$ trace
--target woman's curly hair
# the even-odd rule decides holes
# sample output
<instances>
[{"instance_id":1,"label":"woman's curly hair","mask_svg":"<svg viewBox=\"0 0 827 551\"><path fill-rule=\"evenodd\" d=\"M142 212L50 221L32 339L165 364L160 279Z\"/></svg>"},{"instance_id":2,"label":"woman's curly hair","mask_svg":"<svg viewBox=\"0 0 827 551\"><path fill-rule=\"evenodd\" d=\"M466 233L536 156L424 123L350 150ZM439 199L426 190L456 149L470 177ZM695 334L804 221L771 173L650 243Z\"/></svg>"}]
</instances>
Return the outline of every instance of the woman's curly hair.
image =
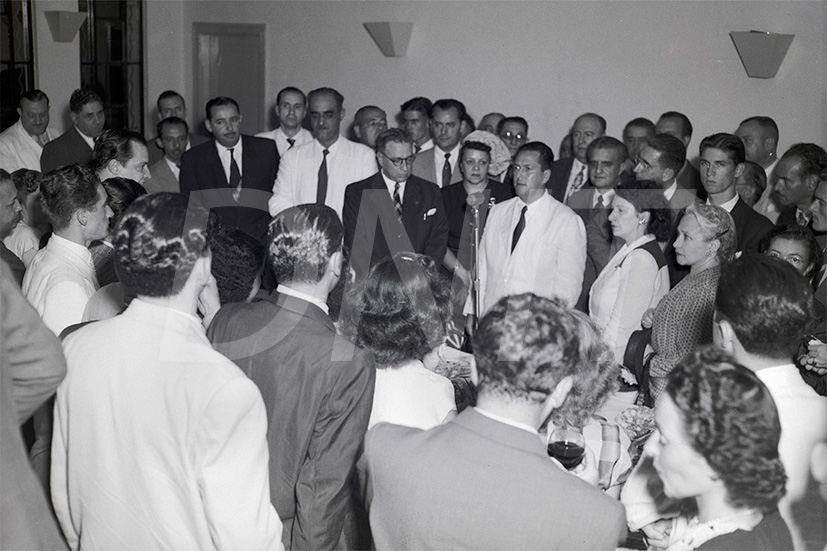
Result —
<instances>
[{"instance_id":1,"label":"woman's curly hair","mask_svg":"<svg viewBox=\"0 0 827 551\"><path fill-rule=\"evenodd\" d=\"M738 364L726 353L712 346L698 348L683 360L669 376L666 392L679 409L688 440L692 446L718 475L726 487L730 504L736 507L756 508L765 513L773 512L785 492L786 475L778 454L778 445L781 429L775 404L768 390L752 371Z\"/></svg>"},{"instance_id":2,"label":"woman's curly hair","mask_svg":"<svg viewBox=\"0 0 827 551\"><path fill-rule=\"evenodd\" d=\"M348 297L342 313L344 332L353 339L356 345L371 351L380 367L387 367L415 359L422 359L425 354L443 342L447 333L446 327L450 317L450 283L440 272L434 260L427 256L411 253L400 253L378 263Z\"/></svg>"}]
</instances>

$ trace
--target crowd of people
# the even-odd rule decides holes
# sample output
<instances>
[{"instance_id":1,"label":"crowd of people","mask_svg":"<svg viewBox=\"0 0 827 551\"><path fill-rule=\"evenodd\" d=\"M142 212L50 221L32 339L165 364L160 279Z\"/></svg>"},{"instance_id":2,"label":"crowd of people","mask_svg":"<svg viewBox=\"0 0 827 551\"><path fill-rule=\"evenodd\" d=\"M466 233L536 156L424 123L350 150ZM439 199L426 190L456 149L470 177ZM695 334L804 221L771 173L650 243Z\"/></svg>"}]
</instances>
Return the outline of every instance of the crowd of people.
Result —
<instances>
[{"instance_id":1,"label":"crowd of people","mask_svg":"<svg viewBox=\"0 0 827 551\"><path fill-rule=\"evenodd\" d=\"M736 130L703 137L693 164L691 122L680 112L631 119L619 137L607 136L605 118L590 112L577 117L558 151L530 138L527 118L491 112L475 123L460 100L416 97L400 104L399 127L389 127L386 112L371 104L356 111L350 140L343 135L344 98L336 89L283 88L275 98L279 127L252 136L241 133L241 108L232 97L214 97L205 106L207 136L190 131L184 97L172 90L158 96L156 137L106 126L104 101L91 90L75 90L70 101L72 126L61 135L49 127L49 97L38 89L19 97L19 121L0 134L0 548L36 549L371 549L824 549L827 544L827 341L824 257L827 235L827 151L813 143L797 143L779 156L777 123L765 115L745 119Z\"/></svg>"}]
</instances>

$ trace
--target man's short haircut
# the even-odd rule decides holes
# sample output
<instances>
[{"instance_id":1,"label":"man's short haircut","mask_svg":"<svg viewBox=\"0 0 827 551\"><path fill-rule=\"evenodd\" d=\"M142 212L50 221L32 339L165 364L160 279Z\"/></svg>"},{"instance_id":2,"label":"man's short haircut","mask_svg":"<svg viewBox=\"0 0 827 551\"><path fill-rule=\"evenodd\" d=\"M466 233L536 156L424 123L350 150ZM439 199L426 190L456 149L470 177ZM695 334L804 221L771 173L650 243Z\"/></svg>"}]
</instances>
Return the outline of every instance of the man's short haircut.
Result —
<instances>
[{"instance_id":1,"label":"man's short haircut","mask_svg":"<svg viewBox=\"0 0 827 551\"><path fill-rule=\"evenodd\" d=\"M99 102L103 107L103 102L99 96L93 91L86 89L76 89L72 94L70 100L70 111L76 114L80 112L83 108L86 105L93 102Z\"/></svg>"},{"instance_id":2,"label":"man's short haircut","mask_svg":"<svg viewBox=\"0 0 827 551\"><path fill-rule=\"evenodd\" d=\"M460 151L459 158L461 160L463 159L465 151L470 150L480 151L488 154L490 159L491 150L490 146L482 142L476 141L466 141L462 146Z\"/></svg>"},{"instance_id":3,"label":"man's short haircut","mask_svg":"<svg viewBox=\"0 0 827 551\"><path fill-rule=\"evenodd\" d=\"M600 136L602 137L595 138L589 145L587 149L587 159L590 159L593 152L599 149L602 150L613 150L617 152L619 162L624 162L628 157L628 151L624 143L614 137L608 136Z\"/></svg>"},{"instance_id":4,"label":"man's short haircut","mask_svg":"<svg viewBox=\"0 0 827 551\"><path fill-rule=\"evenodd\" d=\"M162 135L164 126L177 125L181 125L185 128L185 133L189 134L189 127L187 123L184 119L175 116L171 116L164 119L157 123L156 128L157 136L161 137Z\"/></svg>"},{"instance_id":5,"label":"man's short haircut","mask_svg":"<svg viewBox=\"0 0 827 551\"><path fill-rule=\"evenodd\" d=\"M657 183L649 180L635 180L622 183L615 188L616 195L631 204L639 214L647 212L651 215L645 232L655 236L658 241L666 241L672 233L673 219L661 186Z\"/></svg>"},{"instance_id":6,"label":"man's short haircut","mask_svg":"<svg viewBox=\"0 0 827 551\"><path fill-rule=\"evenodd\" d=\"M428 98L422 97L416 97L407 101L401 105L401 110L404 114L405 111L416 111L430 118L433 104Z\"/></svg>"},{"instance_id":7,"label":"man's short haircut","mask_svg":"<svg viewBox=\"0 0 827 551\"><path fill-rule=\"evenodd\" d=\"M601 132L605 133L607 126L605 118L595 113L591 112L586 113L582 114L576 118L572 126L576 125L579 120L586 118L592 118L598 121L598 123L601 129Z\"/></svg>"},{"instance_id":8,"label":"man's short haircut","mask_svg":"<svg viewBox=\"0 0 827 551\"><path fill-rule=\"evenodd\" d=\"M32 90L27 90L20 94L19 98L18 105L22 107L22 101L26 100L30 102L38 102L42 100L45 100L48 106L50 102L48 96L42 91L38 89L34 89Z\"/></svg>"},{"instance_id":9,"label":"man's short haircut","mask_svg":"<svg viewBox=\"0 0 827 551\"><path fill-rule=\"evenodd\" d=\"M538 141L534 141L525 144L519 148L517 155L524 152L537 152L539 155L539 163L543 171L550 170L554 162L554 155L552 150L545 143Z\"/></svg>"},{"instance_id":10,"label":"man's short haircut","mask_svg":"<svg viewBox=\"0 0 827 551\"><path fill-rule=\"evenodd\" d=\"M168 99L177 98L181 99L182 103L186 106L183 96L179 93L173 90L166 90L159 95L156 104L159 110L161 109L161 102Z\"/></svg>"},{"instance_id":11,"label":"man's short haircut","mask_svg":"<svg viewBox=\"0 0 827 551\"><path fill-rule=\"evenodd\" d=\"M380 111L384 114L384 110L374 105L367 105L362 107L358 110L354 116L354 124L361 125L366 112L369 110L376 110Z\"/></svg>"},{"instance_id":12,"label":"man's short haircut","mask_svg":"<svg viewBox=\"0 0 827 551\"><path fill-rule=\"evenodd\" d=\"M376 141L376 151L384 153L386 145L391 142L396 143L404 144L406 143L413 144L413 139L409 132L402 128L389 128L380 133Z\"/></svg>"},{"instance_id":13,"label":"man's short haircut","mask_svg":"<svg viewBox=\"0 0 827 551\"><path fill-rule=\"evenodd\" d=\"M718 133L706 137L702 140L699 149L701 156L706 148L711 148L718 149L726 153L731 160L737 165L745 162L746 158L745 148L742 140L733 134L723 133Z\"/></svg>"},{"instance_id":14,"label":"man's short haircut","mask_svg":"<svg viewBox=\"0 0 827 551\"><path fill-rule=\"evenodd\" d=\"M756 197L760 197L765 191L767 184L766 172L761 165L752 161L746 160L744 163L744 169L741 177L747 181L756 191Z\"/></svg>"},{"instance_id":15,"label":"man's short haircut","mask_svg":"<svg viewBox=\"0 0 827 551\"><path fill-rule=\"evenodd\" d=\"M106 203L113 212L113 220L116 221L121 214L139 197L147 194L147 190L139 183L134 180L120 177L112 177L101 182L107 194L107 199Z\"/></svg>"},{"instance_id":16,"label":"man's short haircut","mask_svg":"<svg viewBox=\"0 0 827 551\"><path fill-rule=\"evenodd\" d=\"M331 256L342 248L344 228L336 212L326 205L310 204L303 204L286 209L275 216L269 225L268 253L276 279L280 283L292 282L313 284L322 280Z\"/></svg>"},{"instance_id":17,"label":"man's short haircut","mask_svg":"<svg viewBox=\"0 0 827 551\"><path fill-rule=\"evenodd\" d=\"M537 402L544 401L564 377L574 375L581 360L578 321L559 299L549 299L529 293L503 297L483 316L473 337L475 358L481 381L480 391L489 391L510 397Z\"/></svg>"},{"instance_id":18,"label":"man's short haircut","mask_svg":"<svg viewBox=\"0 0 827 551\"><path fill-rule=\"evenodd\" d=\"M11 173L10 177L13 181L18 192L18 198L22 198L30 194L38 191L41 182L43 178L43 174L38 171L25 168L21 168ZM0 177L1 180L6 178Z\"/></svg>"},{"instance_id":19,"label":"man's short haircut","mask_svg":"<svg viewBox=\"0 0 827 551\"><path fill-rule=\"evenodd\" d=\"M766 358L789 362L798 349L806 328L812 319L813 305L812 290L804 277L785 261L760 254L744 254L739 258L722 266L716 297L716 320L729 322L744 349L749 353Z\"/></svg>"},{"instance_id":20,"label":"man's short haircut","mask_svg":"<svg viewBox=\"0 0 827 551\"><path fill-rule=\"evenodd\" d=\"M217 230L210 236L209 245L212 253L211 272L216 279L221 305L233 302L245 302L251 293L256 277L261 274L265 259L265 249L259 240L236 228L225 227Z\"/></svg>"},{"instance_id":21,"label":"man's short haircut","mask_svg":"<svg viewBox=\"0 0 827 551\"><path fill-rule=\"evenodd\" d=\"M455 109L458 114L458 118L461 122L466 114L466 109L463 103L453 98L439 99L433 105L430 112L430 118L433 119L436 108L445 111L451 109Z\"/></svg>"},{"instance_id":22,"label":"man's short haircut","mask_svg":"<svg viewBox=\"0 0 827 551\"><path fill-rule=\"evenodd\" d=\"M506 123L515 123L524 125L526 129L526 133L528 133L529 126L526 119L522 117L518 116L510 116L502 119L499 123L497 129L498 134L502 132Z\"/></svg>"},{"instance_id":23,"label":"man's short haircut","mask_svg":"<svg viewBox=\"0 0 827 551\"><path fill-rule=\"evenodd\" d=\"M651 134L655 134L655 123L648 119L643 117L639 117L634 119L633 119L626 124L624 128L623 135L625 136L629 128L634 127L644 128L648 130Z\"/></svg>"},{"instance_id":24,"label":"man's short haircut","mask_svg":"<svg viewBox=\"0 0 827 551\"><path fill-rule=\"evenodd\" d=\"M682 113L675 111L667 111L661 115L659 120L662 119L675 119L680 120L683 132L681 137L691 136L693 132L693 127L688 117Z\"/></svg>"},{"instance_id":25,"label":"man's short haircut","mask_svg":"<svg viewBox=\"0 0 827 551\"><path fill-rule=\"evenodd\" d=\"M813 143L797 143L792 146L783 154L782 158L798 158L800 162L801 177L814 176L819 177L819 175L827 166L827 152L819 146Z\"/></svg>"},{"instance_id":26,"label":"man's short haircut","mask_svg":"<svg viewBox=\"0 0 827 551\"><path fill-rule=\"evenodd\" d=\"M676 176L684 166L686 158L686 147L680 139L668 134L656 134L647 138L647 145L659 153L659 163L663 169L672 169Z\"/></svg>"},{"instance_id":27,"label":"man's short haircut","mask_svg":"<svg viewBox=\"0 0 827 551\"><path fill-rule=\"evenodd\" d=\"M140 197L126 209L114 232L115 268L119 279L128 293L133 296L161 297L174 296L180 292L191 274L197 259L209 254L208 237L212 230L210 217L206 209L182 195L175 193L162 192Z\"/></svg>"},{"instance_id":28,"label":"man's short haircut","mask_svg":"<svg viewBox=\"0 0 827 551\"><path fill-rule=\"evenodd\" d=\"M105 168L111 160L115 160L124 166L134 155L134 149L133 142L136 142L146 147L146 141L141 134L127 129L111 129L103 132L95 142L95 146L93 152L91 165L94 170L98 171Z\"/></svg>"},{"instance_id":29,"label":"man's short haircut","mask_svg":"<svg viewBox=\"0 0 827 551\"><path fill-rule=\"evenodd\" d=\"M228 106L230 105L234 106L239 114L241 112L238 104L233 98L229 97L222 96L218 96L211 99L207 102L205 110L207 119L211 121L211 112L214 107Z\"/></svg>"},{"instance_id":30,"label":"man's short haircut","mask_svg":"<svg viewBox=\"0 0 827 551\"><path fill-rule=\"evenodd\" d=\"M742 121L739 126L750 123L754 123L763 129L767 129L770 130L771 136L777 143L779 135L778 127L775 121L771 117L763 116L753 116Z\"/></svg>"},{"instance_id":31,"label":"man's short haircut","mask_svg":"<svg viewBox=\"0 0 827 551\"><path fill-rule=\"evenodd\" d=\"M336 90L332 88L326 87L322 87L311 91L308 95L307 98L308 103L312 102L315 97L322 95L329 95L335 99L339 112L343 109L344 98L341 93Z\"/></svg>"},{"instance_id":32,"label":"man's short haircut","mask_svg":"<svg viewBox=\"0 0 827 551\"><path fill-rule=\"evenodd\" d=\"M68 227L74 214L78 211L92 209L98 201L98 187L100 181L95 171L90 167L72 164L45 174L40 185L42 206L54 229L61 230Z\"/></svg>"},{"instance_id":33,"label":"man's short haircut","mask_svg":"<svg viewBox=\"0 0 827 551\"><path fill-rule=\"evenodd\" d=\"M291 86L287 86L278 92L277 97L277 102L276 100L277 105L281 103L281 99L283 94L288 93L294 93L299 94L302 98L303 105L307 105L307 97L302 91L295 87Z\"/></svg>"}]
</instances>

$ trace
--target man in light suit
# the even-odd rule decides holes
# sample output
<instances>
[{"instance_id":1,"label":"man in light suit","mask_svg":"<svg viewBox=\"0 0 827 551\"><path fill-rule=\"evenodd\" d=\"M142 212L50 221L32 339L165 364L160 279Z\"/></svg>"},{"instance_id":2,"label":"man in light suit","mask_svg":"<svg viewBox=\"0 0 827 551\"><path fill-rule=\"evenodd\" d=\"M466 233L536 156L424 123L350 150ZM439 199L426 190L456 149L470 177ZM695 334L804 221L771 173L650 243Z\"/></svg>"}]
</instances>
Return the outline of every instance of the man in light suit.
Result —
<instances>
[{"instance_id":1,"label":"man in light suit","mask_svg":"<svg viewBox=\"0 0 827 551\"><path fill-rule=\"evenodd\" d=\"M367 146L350 141L340 135L341 122L345 116L344 99L339 92L331 88L320 88L310 92L308 96L311 127L315 138L312 142L291 148L285 155L272 190L273 194L268 203L269 212L273 216L292 206L311 203L325 204L333 208L341 217L345 191L349 184L363 179L376 172L376 163L373 151Z\"/></svg>"},{"instance_id":2,"label":"man in light suit","mask_svg":"<svg viewBox=\"0 0 827 551\"><path fill-rule=\"evenodd\" d=\"M594 113L586 113L579 116L575 121L572 127L571 139L574 156L558 160L552 168L548 184L549 191L555 199L567 205L569 197L584 186L589 179L587 153L588 145L595 139L604 135L606 131L606 122L604 118Z\"/></svg>"},{"instance_id":3,"label":"man in light suit","mask_svg":"<svg viewBox=\"0 0 827 551\"><path fill-rule=\"evenodd\" d=\"M163 191L174 192L180 192L179 179L180 175L181 159L188 146L189 141L188 137L189 131L187 123L184 119L173 116L162 120L157 126L158 137L154 140L156 144L163 152L163 157L149 167L151 177L144 185L148 193L155 193Z\"/></svg>"},{"instance_id":4,"label":"man in light suit","mask_svg":"<svg viewBox=\"0 0 827 551\"><path fill-rule=\"evenodd\" d=\"M557 301L526 293L500 299L482 319L475 338L475 360L485 385L480 388L475 407L469 407L451 421L427 431L387 424L376 425L366 436L364 461L360 463L360 475L363 471L371 528L376 550L433 549L614 549L627 535L623 506L583 480L596 480L590 458L569 473L550 459L537 431L554 409L564 405L578 368L598 370L597 364L580 355L580 326L574 314Z\"/></svg>"},{"instance_id":5,"label":"man in light suit","mask_svg":"<svg viewBox=\"0 0 827 551\"><path fill-rule=\"evenodd\" d=\"M435 147L429 150L420 151L416 156L412 170L413 175L426 181L434 183L441 188L462 181L462 176L459 166L459 159L461 135L461 123L466 113L465 105L454 99L441 99L434 103L431 112L430 128Z\"/></svg>"},{"instance_id":6,"label":"man in light suit","mask_svg":"<svg viewBox=\"0 0 827 551\"><path fill-rule=\"evenodd\" d=\"M484 313L502 297L519 293L530 292L543 297L558 297L571 308L575 305L581 292L586 259L587 242L584 224L576 214L546 191L553 161L553 151L543 142L530 142L521 147L514 162L514 186L517 197L495 205L491 208L480 245L479 272L482 304L478 305L478 311ZM463 313L472 315L471 295Z\"/></svg>"},{"instance_id":7,"label":"man in light suit","mask_svg":"<svg viewBox=\"0 0 827 551\"><path fill-rule=\"evenodd\" d=\"M382 169L369 178L349 185L346 190L343 216L345 228L345 242L350 251L350 262L359 277L365 276L371 267L383 259L400 252L412 252L430 255L437 263L442 263L447 246L448 228L440 191L436 185L411 175L411 164L413 160L413 138L404 130L396 128L387 130L378 136L376 159Z\"/></svg>"},{"instance_id":8,"label":"man in light suit","mask_svg":"<svg viewBox=\"0 0 827 551\"><path fill-rule=\"evenodd\" d=\"M587 257L582 289L576 308L587 313L589 290L599 274L611 258L623 245L622 241L614 238L608 218L613 202L615 194L614 190L621 182L631 178L623 169L627 156L628 146L613 137L603 136L591 142L587 152L589 164L590 183L584 188L574 193L569 200L569 206L583 221L586 228L587 240Z\"/></svg>"},{"instance_id":9,"label":"man in light suit","mask_svg":"<svg viewBox=\"0 0 827 551\"><path fill-rule=\"evenodd\" d=\"M278 214L272 222L268 248L270 261L279 284L276 290L265 298L248 303L228 304L219 311L209 328L208 336L216 349L234 361L261 390L270 422L267 435L270 451L270 498L285 526L283 541L286 549L338 549L346 514L350 511L351 484L356 461L369 420L373 397L375 370L373 358L338 335L328 314L327 297L341 276L343 228L334 211L327 206L310 204L293 207Z\"/></svg>"},{"instance_id":10,"label":"man in light suit","mask_svg":"<svg viewBox=\"0 0 827 551\"><path fill-rule=\"evenodd\" d=\"M72 164L86 165L91 159L94 147L94 141L103 131L105 118L102 101L98 95L89 90L75 89L70 99L70 114L73 126L57 138L44 145L41 157L41 171L45 173Z\"/></svg>"},{"instance_id":11,"label":"man in light suit","mask_svg":"<svg viewBox=\"0 0 827 551\"><path fill-rule=\"evenodd\" d=\"M760 243L764 236L772 230L773 224L765 217L753 210L738 196L735 185L735 180L742 173L746 158L744 145L740 138L731 134L719 133L704 138L700 145L700 171L702 184L708 195L707 202L725 209L732 215L738 240L737 250L743 253L757 252Z\"/></svg>"},{"instance_id":12,"label":"man in light suit","mask_svg":"<svg viewBox=\"0 0 827 551\"><path fill-rule=\"evenodd\" d=\"M69 374L57 390L52 451L52 501L70 548L213 548L282 549L282 523L270 502L266 410L259 390L230 360L213 350L204 333L218 299L210 269L208 211L194 207L180 194L162 193L140 197L124 213L116 232L114 246L119 275L128 295L136 297L121 315L81 327L66 338L64 348ZM200 320L195 309L198 303L208 305ZM115 358L119 368L110 369Z\"/></svg>"},{"instance_id":13,"label":"man in light suit","mask_svg":"<svg viewBox=\"0 0 827 551\"><path fill-rule=\"evenodd\" d=\"M180 191L188 196L197 192L197 197L206 207L213 208L227 226L239 228L259 240L264 238L270 217L267 211L267 205L279 165L279 157L274 141L240 134L241 115L236 101L228 97L215 97L206 104L206 127L213 135L214 140L192 148L183 154L180 176Z\"/></svg>"},{"instance_id":14,"label":"man in light suit","mask_svg":"<svg viewBox=\"0 0 827 551\"><path fill-rule=\"evenodd\" d=\"M40 90L29 90L20 95L18 110L19 120L13 125L0 133L0 167L10 173L22 168L41 171L40 159L44 144L59 137L59 133L49 126L50 117L49 112L49 97Z\"/></svg>"}]
</instances>

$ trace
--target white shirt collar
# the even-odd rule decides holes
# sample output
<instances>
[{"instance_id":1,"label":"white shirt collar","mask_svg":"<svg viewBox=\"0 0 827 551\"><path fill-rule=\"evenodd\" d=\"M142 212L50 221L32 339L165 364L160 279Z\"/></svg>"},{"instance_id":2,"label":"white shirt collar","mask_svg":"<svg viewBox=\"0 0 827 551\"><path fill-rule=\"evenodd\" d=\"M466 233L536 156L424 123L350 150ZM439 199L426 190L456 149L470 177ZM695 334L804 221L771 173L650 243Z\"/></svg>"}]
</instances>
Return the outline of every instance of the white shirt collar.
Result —
<instances>
[{"instance_id":1,"label":"white shirt collar","mask_svg":"<svg viewBox=\"0 0 827 551\"><path fill-rule=\"evenodd\" d=\"M171 172L172 172L176 179L180 179L180 167L178 166L173 162L165 156L163 157L169 168Z\"/></svg>"},{"instance_id":2,"label":"white shirt collar","mask_svg":"<svg viewBox=\"0 0 827 551\"><path fill-rule=\"evenodd\" d=\"M673 179L673 180L670 186L664 190L664 196L668 202L669 201L670 201L674 195L677 189L677 179Z\"/></svg>"},{"instance_id":3,"label":"white shirt collar","mask_svg":"<svg viewBox=\"0 0 827 551\"><path fill-rule=\"evenodd\" d=\"M94 138L90 137L81 132L80 129L76 126L73 127L82 138L89 146L90 148L94 150L95 142Z\"/></svg>"},{"instance_id":4,"label":"white shirt collar","mask_svg":"<svg viewBox=\"0 0 827 551\"><path fill-rule=\"evenodd\" d=\"M397 183L386 176L380 168L380 173L391 196L393 195L394 190ZM400 199L403 200L404 198L404 192L406 185L406 181L404 182L399 182L399 191Z\"/></svg>"},{"instance_id":5,"label":"white shirt collar","mask_svg":"<svg viewBox=\"0 0 827 551\"><path fill-rule=\"evenodd\" d=\"M276 289L278 293L294 297L316 305L329 315L329 308L326 303L313 296L291 288L284 285L279 284Z\"/></svg>"},{"instance_id":6,"label":"white shirt collar","mask_svg":"<svg viewBox=\"0 0 827 551\"><path fill-rule=\"evenodd\" d=\"M737 193L732 199L718 206L722 208L728 212L731 212L734 207L739 200L739 196ZM707 204L710 205L713 203L707 198Z\"/></svg>"},{"instance_id":7,"label":"white shirt collar","mask_svg":"<svg viewBox=\"0 0 827 551\"><path fill-rule=\"evenodd\" d=\"M598 197L603 196L603 206L608 207L612 205L615 194L615 189L610 189L603 191L596 189L595 190L592 203L592 207L595 207L597 204Z\"/></svg>"},{"instance_id":8,"label":"white shirt collar","mask_svg":"<svg viewBox=\"0 0 827 551\"><path fill-rule=\"evenodd\" d=\"M492 420L517 428L539 436L539 433L537 429L528 425L502 417L482 409L478 406L474 406L473 409L478 413Z\"/></svg>"},{"instance_id":9,"label":"white shirt collar","mask_svg":"<svg viewBox=\"0 0 827 551\"><path fill-rule=\"evenodd\" d=\"M772 164L765 168L765 173L768 179L770 179L773 174L777 164L778 164L779 159L780 158L776 157Z\"/></svg>"},{"instance_id":10,"label":"white shirt collar","mask_svg":"<svg viewBox=\"0 0 827 551\"><path fill-rule=\"evenodd\" d=\"M241 164L242 146L243 139L240 136L238 142L232 147L233 151L233 156L236 161L239 165ZM216 140L215 141L218 153L220 157L225 156L229 157L229 148L224 146Z\"/></svg>"},{"instance_id":11,"label":"white shirt collar","mask_svg":"<svg viewBox=\"0 0 827 551\"><path fill-rule=\"evenodd\" d=\"M335 154L342 139L340 135L334 143L327 147L323 146L317 139L314 139L315 144L319 147L319 151L323 154L323 150L326 149L329 151L328 156L336 155Z\"/></svg>"}]
</instances>

